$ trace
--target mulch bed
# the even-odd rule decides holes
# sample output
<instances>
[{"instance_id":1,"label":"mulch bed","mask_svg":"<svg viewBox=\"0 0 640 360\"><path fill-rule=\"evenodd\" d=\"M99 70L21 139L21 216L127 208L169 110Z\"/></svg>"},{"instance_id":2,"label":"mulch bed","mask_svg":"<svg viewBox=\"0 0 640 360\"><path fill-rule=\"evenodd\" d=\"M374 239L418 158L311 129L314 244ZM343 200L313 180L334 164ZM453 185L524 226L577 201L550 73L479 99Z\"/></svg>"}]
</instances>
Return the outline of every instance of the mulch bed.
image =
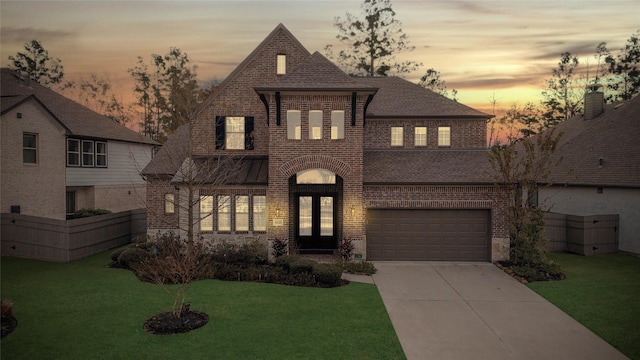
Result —
<instances>
[{"instance_id":1,"label":"mulch bed","mask_svg":"<svg viewBox=\"0 0 640 360\"><path fill-rule=\"evenodd\" d=\"M171 312L167 312L156 315L147 320L144 324L144 330L152 334L163 335L167 335L188 332L199 328L207 324L210 319L206 313L194 311L184 311L180 317L175 317Z\"/></svg>"},{"instance_id":2,"label":"mulch bed","mask_svg":"<svg viewBox=\"0 0 640 360\"><path fill-rule=\"evenodd\" d=\"M18 323L16 318L12 316L2 316L0 317L1 325L1 331L0 338L4 338L16 329Z\"/></svg>"}]
</instances>

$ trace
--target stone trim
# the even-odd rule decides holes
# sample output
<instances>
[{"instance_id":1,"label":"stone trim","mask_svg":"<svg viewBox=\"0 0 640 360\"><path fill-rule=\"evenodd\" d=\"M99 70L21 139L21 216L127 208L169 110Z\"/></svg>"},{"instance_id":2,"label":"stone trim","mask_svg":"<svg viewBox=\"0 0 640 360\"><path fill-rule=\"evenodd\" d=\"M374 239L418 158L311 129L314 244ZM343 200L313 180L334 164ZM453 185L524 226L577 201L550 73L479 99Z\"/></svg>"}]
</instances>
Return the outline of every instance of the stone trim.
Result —
<instances>
[{"instance_id":1,"label":"stone trim","mask_svg":"<svg viewBox=\"0 0 640 360\"><path fill-rule=\"evenodd\" d=\"M287 179L296 174L297 172L309 169L318 168L322 168L333 172L343 178L347 177L351 171L351 167L347 164L335 158L324 155L306 155L291 160L281 165L279 170Z\"/></svg>"}]
</instances>

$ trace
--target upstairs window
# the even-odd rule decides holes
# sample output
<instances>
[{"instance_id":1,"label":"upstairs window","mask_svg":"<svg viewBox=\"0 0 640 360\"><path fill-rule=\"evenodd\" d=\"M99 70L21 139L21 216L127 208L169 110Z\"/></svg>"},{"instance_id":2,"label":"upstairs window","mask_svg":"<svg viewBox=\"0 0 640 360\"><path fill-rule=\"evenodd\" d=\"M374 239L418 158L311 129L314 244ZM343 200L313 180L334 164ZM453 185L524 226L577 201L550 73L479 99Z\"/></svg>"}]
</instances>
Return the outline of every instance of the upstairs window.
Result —
<instances>
[{"instance_id":1,"label":"upstairs window","mask_svg":"<svg viewBox=\"0 0 640 360\"><path fill-rule=\"evenodd\" d=\"M322 139L322 120L323 114L322 110L309 110L309 138L313 140L317 140Z\"/></svg>"},{"instance_id":2,"label":"upstairs window","mask_svg":"<svg viewBox=\"0 0 640 360\"><path fill-rule=\"evenodd\" d=\"M287 138L294 140L301 140L301 114L300 110L287 110Z\"/></svg>"},{"instance_id":3,"label":"upstairs window","mask_svg":"<svg viewBox=\"0 0 640 360\"><path fill-rule=\"evenodd\" d=\"M278 54L276 60L276 74L278 75L282 75L286 74L286 55L284 54Z\"/></svg>"},{"instance_id":4,"label":"upstairs window","mask_svg":"<svg viewBox=\"0 0 640 360\"><path fill-rule=\"evenodd\" d=\"M82 142L82 166L85 167L90 167L94 166L94 141L84 140Z\"/></svg>"},{"instance_id":5,"label":"upstairs window","mask_svg":"<svg viewBox=\"0 0 640 360\"><path fill-rule=\"evenodd\" d=\"M253 150L254 146L253 130L254 130L254 117L232 117L216 116L216 150Z\"/></svg>"},{"instance_id":6,"label":"upstairs window","mask_svg":"<svg viewBox=\"0 0 640 360\"><path fill-rule=\"evenodd\" d=\"M340 110L336 110L331 112L331 139L335 140L336 139L344 139L344 123L345 115L344 111Z\"/></svg>"},{"instance_id":7,"label":"upstairs window","mask_svg":"<svg viewBox=\"0 0 640 360\"><path fill-rule=\"evenodd\" d=\"M107 167L107 143L105 142L95 142L96 163L96 167Z\"/></svg>"},{"instance_id":8,"label":"upstairs window","mask_svg":"<svg viewBox=\"0 0 640 360\"><path fill-rule=\"evenodd\" d=\"M442 147L446 147L451 146L451 131L450 127L438 127L438 146Z\"/></svg>"},{"instance_id":9,"label":"upstairs window","mask_svg":"<svg viewBox=\"0 0 640 360\"><path fill-rule=\"evenodd\" d=\"M425 127L415 127L414 138L416 148L417 147L422 146L426 146L427 144L427 128Z\"/></svg>"},{"instance_id":10,"label":"upstairs window","mask_svg":"<svg viewBox=\"0 0 640 360\"><path fill-rule=\"evenodd\" d=\"M80 166L80 141L76 139L67 139L67 166Z\"/></svg>"},{"instance_id":11,"label":"upstairs window","mask_svg":"<svg viewBox=\"0 0 640 360\"><path fill-rule=\"evenodd\" d=\"M23 133L23 163L32 164L37 164L37 142L38 144L37 134L33 133Z\"/></svg>"},{"instance_id":12,"label":"upstairs window","mask_svg":"<svg viewBox=\"0 0 640 360\"><path fill-rule=\"evenodd\" d=\"M391 146L403 146L403 127L391 127Z\"/></svg>"}]
</instances>

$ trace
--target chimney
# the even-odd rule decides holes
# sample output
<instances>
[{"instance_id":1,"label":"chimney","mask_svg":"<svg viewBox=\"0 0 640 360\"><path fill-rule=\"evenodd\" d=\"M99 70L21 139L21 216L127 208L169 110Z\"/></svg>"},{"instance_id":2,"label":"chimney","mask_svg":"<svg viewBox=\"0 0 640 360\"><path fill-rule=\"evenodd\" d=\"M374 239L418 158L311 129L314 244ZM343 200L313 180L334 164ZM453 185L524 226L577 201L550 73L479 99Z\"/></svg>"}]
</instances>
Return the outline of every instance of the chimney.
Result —
<instances>
[{"instance_id":1,"label":"chimney","mask_svg":"<svg viewBox=\"0 0 640 360\"><path fill-rule=\"evenodd\" d=\"M603 113L604 109L604 93L598 90L603 86L600 84L591 84L586 87L586 90L584 102L584 120L590 120L598 116Z\"/></svg>"}]
</instances>

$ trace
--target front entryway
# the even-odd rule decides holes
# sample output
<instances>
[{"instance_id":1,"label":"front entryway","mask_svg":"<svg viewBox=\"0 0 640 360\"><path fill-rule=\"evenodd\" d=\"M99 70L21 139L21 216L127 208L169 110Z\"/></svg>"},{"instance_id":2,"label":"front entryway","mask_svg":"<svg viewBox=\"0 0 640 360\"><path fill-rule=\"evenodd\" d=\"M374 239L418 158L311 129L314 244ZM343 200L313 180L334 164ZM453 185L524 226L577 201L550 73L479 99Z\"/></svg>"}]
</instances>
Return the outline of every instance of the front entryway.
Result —
<instances>
[{"instance_id":1,"label":"front entryway","mask_svg":"<svg viewBox=\"0 0 640 360\"><path fill-rule=\"evenodd\" d=\"M311 169L297 174L290 179L290 208L292 216L292 225L290 229L291 238L295 239L296 246L301 253L333 253L337 246L341 231L342 195L342 179L331 172L321 169Z\"/></svg>"},{"instance_id":2,"label":"front entryway","mask_svg":"<svg viewBox=\"0 0 640 360\"><path fill-rule=\"evenodd\" d=\"M335 203L334 196L325 194L314 194L312 195L298 195L297 206L297 227L296 231L299 249L303 250L314 249L335 249Z\"/></svg>"}]
</instances>

